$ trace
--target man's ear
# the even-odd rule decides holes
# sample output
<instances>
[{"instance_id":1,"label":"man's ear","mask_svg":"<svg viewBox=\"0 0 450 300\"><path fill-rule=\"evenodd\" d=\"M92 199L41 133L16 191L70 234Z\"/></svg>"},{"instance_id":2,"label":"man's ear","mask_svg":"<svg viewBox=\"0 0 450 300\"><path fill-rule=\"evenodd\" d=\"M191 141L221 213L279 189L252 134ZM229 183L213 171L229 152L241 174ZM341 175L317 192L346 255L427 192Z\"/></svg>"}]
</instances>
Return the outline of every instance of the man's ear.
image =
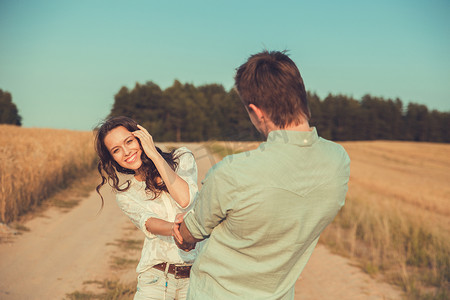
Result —
<instances>
[{"instance_id":1,"label":"man's ear","mask_svg":"<svg viewBox=\"0 0 450 300\"><path fill-rule=\"evenodd\" d=\"M266 116L264 112L259 108L253 104L249 104L248 106L251 111L253 111L256 116L258 120L262 121Z\"/></svg>"}]
</instances>

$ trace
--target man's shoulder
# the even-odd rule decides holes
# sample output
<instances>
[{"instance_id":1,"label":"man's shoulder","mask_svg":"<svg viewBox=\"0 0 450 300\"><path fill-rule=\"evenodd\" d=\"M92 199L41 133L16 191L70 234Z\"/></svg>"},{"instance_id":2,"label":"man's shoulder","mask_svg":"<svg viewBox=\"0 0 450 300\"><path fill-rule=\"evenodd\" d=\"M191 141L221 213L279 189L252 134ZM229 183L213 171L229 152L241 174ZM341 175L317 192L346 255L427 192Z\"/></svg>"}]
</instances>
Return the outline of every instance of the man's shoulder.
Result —
<instances>
[{"instance_id":1,"label":"man's shoulder","mask_svg":"<svg viewBox=\"0 0 450 300\"><path fill-rule=\"evenodd\" d=\"M238 153L225 156L222 160L214 165L208 172L205 179L211 176L215 176L224 177L231 176L235 177L243 172L240 171L246 170L247 171L256 169L259 164L261 154L259 148L257 149Z\"/></svg>"},{"instance_id":2,"label":"man's shoulder","mask_svg":"<svg viewBox=\"0 0 450 300\"><path fill-rule=\"evenodd\" d=\"M324 163L321 165L326 166L327 172L331 177L338 174L344 174L348 177L350 170L350 158L344 147L341 144L321 138L319 138L317 151L319 156L315 158L320 160Z\"/></svg>"},{"instance_id":3,"label":"man's shoulder","mask_svg":"<svg viewBox=\"0 0 450 300\"><path fill-rule=\"evenodd\" d=\"M341 144L319 137L318 142L319 147L326 151L327 153L331 155L332 154L341 156L349 158L348 157L348 155L345 149Z\"/></svg>"}]
</instances>

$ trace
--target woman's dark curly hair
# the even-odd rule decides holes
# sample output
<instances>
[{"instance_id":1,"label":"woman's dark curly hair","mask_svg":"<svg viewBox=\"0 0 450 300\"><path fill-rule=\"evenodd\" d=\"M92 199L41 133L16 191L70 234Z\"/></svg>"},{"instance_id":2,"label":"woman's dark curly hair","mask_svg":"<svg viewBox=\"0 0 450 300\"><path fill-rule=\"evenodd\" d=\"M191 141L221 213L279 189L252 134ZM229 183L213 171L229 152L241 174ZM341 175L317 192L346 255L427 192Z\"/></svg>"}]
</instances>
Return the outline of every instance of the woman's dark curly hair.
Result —
<instances>
[{"instance_id":1,"label":"woman's dark curly hair","mask_svg":"<svg viewBox=\"0 0 450 300\"><path fill-rule=\"evenodd\" d=\"M135 174L135 171L121 167L114 159L105 145L104 140L108 133L115 128L122 126L131 132L138 130L137 122L130 118L122 116L117 117L113 117L106 120L95 129L95 149L99 157L98 170L102 178L102 182L95 189L100 196L102 201L102 208L104 204L104 200L100 192L101 187L108 182L115 190L122 192L128 190L131 183L128 179L125 186L119 187L119 179L116 172L119 172L125 174ZM157 179L161 177L153 162L147 156L143 150L142 152L141 159L143 163L140 168L145 176L146 190L150 192L154 196L150 199L152 200L156 198L164 191L168 192L166 185L160 180ZM171 152L163 152L160 148L156 147L157 150L173 170L176 170L178 163L178 157L175 157L173 149ZM139 145L141 144L138 138Z\"/></svg>"}]
</instances>

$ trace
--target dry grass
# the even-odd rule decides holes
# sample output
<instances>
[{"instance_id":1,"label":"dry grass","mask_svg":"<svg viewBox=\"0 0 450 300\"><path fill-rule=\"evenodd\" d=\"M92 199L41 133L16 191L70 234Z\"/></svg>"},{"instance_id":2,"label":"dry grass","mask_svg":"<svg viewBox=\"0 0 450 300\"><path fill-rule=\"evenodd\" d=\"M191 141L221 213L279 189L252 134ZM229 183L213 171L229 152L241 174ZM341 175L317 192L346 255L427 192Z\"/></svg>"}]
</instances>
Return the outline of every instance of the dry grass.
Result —
<instances>
[{"instance_id":1,"label":"dry grass","mask_svg":"<svg viewBox=\"0 0 450 300\"><path fill-rule=\"evenodd\" d=\"M374 276L381 274L389 281L400 285L405 291L409 299L448 299L450 295L450 161L450 145L446 144L403 142L373 141L369 142L342 142L351 159L351 173L346 203L334 222L325 230L321 237L321 242L327 244L335 251L351 258L359 263L366 272ZM221 156L257 147L257 143L239 143L235 144L215 142L208 145L210 149Z\"/></svg>"},{"instance_id":2,"label":"dry grass","mask_svg":"<svg viewBox=\"0 0 450 300\"><path fill-rule=\"evenodd\" d=\"M402 286L410 299L445 299L449 296L450 264L450 154L450 145L425 143L377 141L373 142L349 142L341 143L350 155L351 161L351 174L346 204L332 225L322 234L322 241L332 246L335 250L359 261L368 273L373 274L380 272L386 275L389 280Z\"/></svg>"},{"instance_id":3,"label":"dry grass","mask_svg":"<svg viewBox=\"0 0 450 300\"><path fill-rule=\"evenodd\" d=\"M14 221L18 217L31 209L58 190L65 188L76 178L93 168L96 158L93 148L93 137L92 132L86 132L63 130L32 128L24 128L8 125L0 125L0 222L7 223Z\"/></svg>"},{"instance_id":4,"label":"dry grass","mask_svg":"<svg viewBox=\"0 0 450 300\"><path fill-rule=\"evenodd\" d=\"M105 280L101 281L95 280L93 281L87 281L83 283L86 285L96 285L96 290L101 290L101 293L95 293L91 291L76 291L67 295L68 299L73 300L103 299L106 300L129 300L133 299L135 292L135 287L130 284L126 285L117 280Z\"/></svg>"}]
</instances>

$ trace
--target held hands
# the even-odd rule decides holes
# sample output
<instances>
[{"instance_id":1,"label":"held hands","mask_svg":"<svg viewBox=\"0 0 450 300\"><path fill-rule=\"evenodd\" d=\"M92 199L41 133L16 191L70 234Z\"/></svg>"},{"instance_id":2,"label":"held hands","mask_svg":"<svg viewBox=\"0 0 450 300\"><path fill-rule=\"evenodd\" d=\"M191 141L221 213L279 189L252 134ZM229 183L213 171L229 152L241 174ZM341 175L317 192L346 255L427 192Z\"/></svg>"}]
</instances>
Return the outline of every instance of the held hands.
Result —
<instances>
[{"instance_id":1,"label":"held hands","mask_svg":"<svg viewBox=\"0 0 450 300\"><path fill-rule=\"evenodd\" d=\"M139 130L132 132L134 136L140 140L143 149L145 153L152 161L158 157L159 155L158 151L157 151L153 141L152 137L146 129L140 125L137 125L140 130Z\"/></svg>"},{"instance_id":2,"label":"held hands","mask_svg":"<svg viewBox=\"0 0 450 300\"><path fill-rule=\"evenodd\" d=\"M183 243L183 239L180 230L180 225L182 222L184 218L185 213L179 213L181 214L177 214L175 218L174 225L172 228L172 236L174 237L175 241L181 244Z\"/></svg>"},{"instance_id":3,"label":"held hands","mask_svg":"<svg viewBox=\"0 0 450 300\"><path fill-rule=\"evenodd\" d=\"M195 248L195 243L188 243L184 241L180 231L180 227L186 213L181 213L176 216L173 227L172 228L172 235L176 244L178 247L180 249L187 252Z\"/></svg>"}]
</instances>

